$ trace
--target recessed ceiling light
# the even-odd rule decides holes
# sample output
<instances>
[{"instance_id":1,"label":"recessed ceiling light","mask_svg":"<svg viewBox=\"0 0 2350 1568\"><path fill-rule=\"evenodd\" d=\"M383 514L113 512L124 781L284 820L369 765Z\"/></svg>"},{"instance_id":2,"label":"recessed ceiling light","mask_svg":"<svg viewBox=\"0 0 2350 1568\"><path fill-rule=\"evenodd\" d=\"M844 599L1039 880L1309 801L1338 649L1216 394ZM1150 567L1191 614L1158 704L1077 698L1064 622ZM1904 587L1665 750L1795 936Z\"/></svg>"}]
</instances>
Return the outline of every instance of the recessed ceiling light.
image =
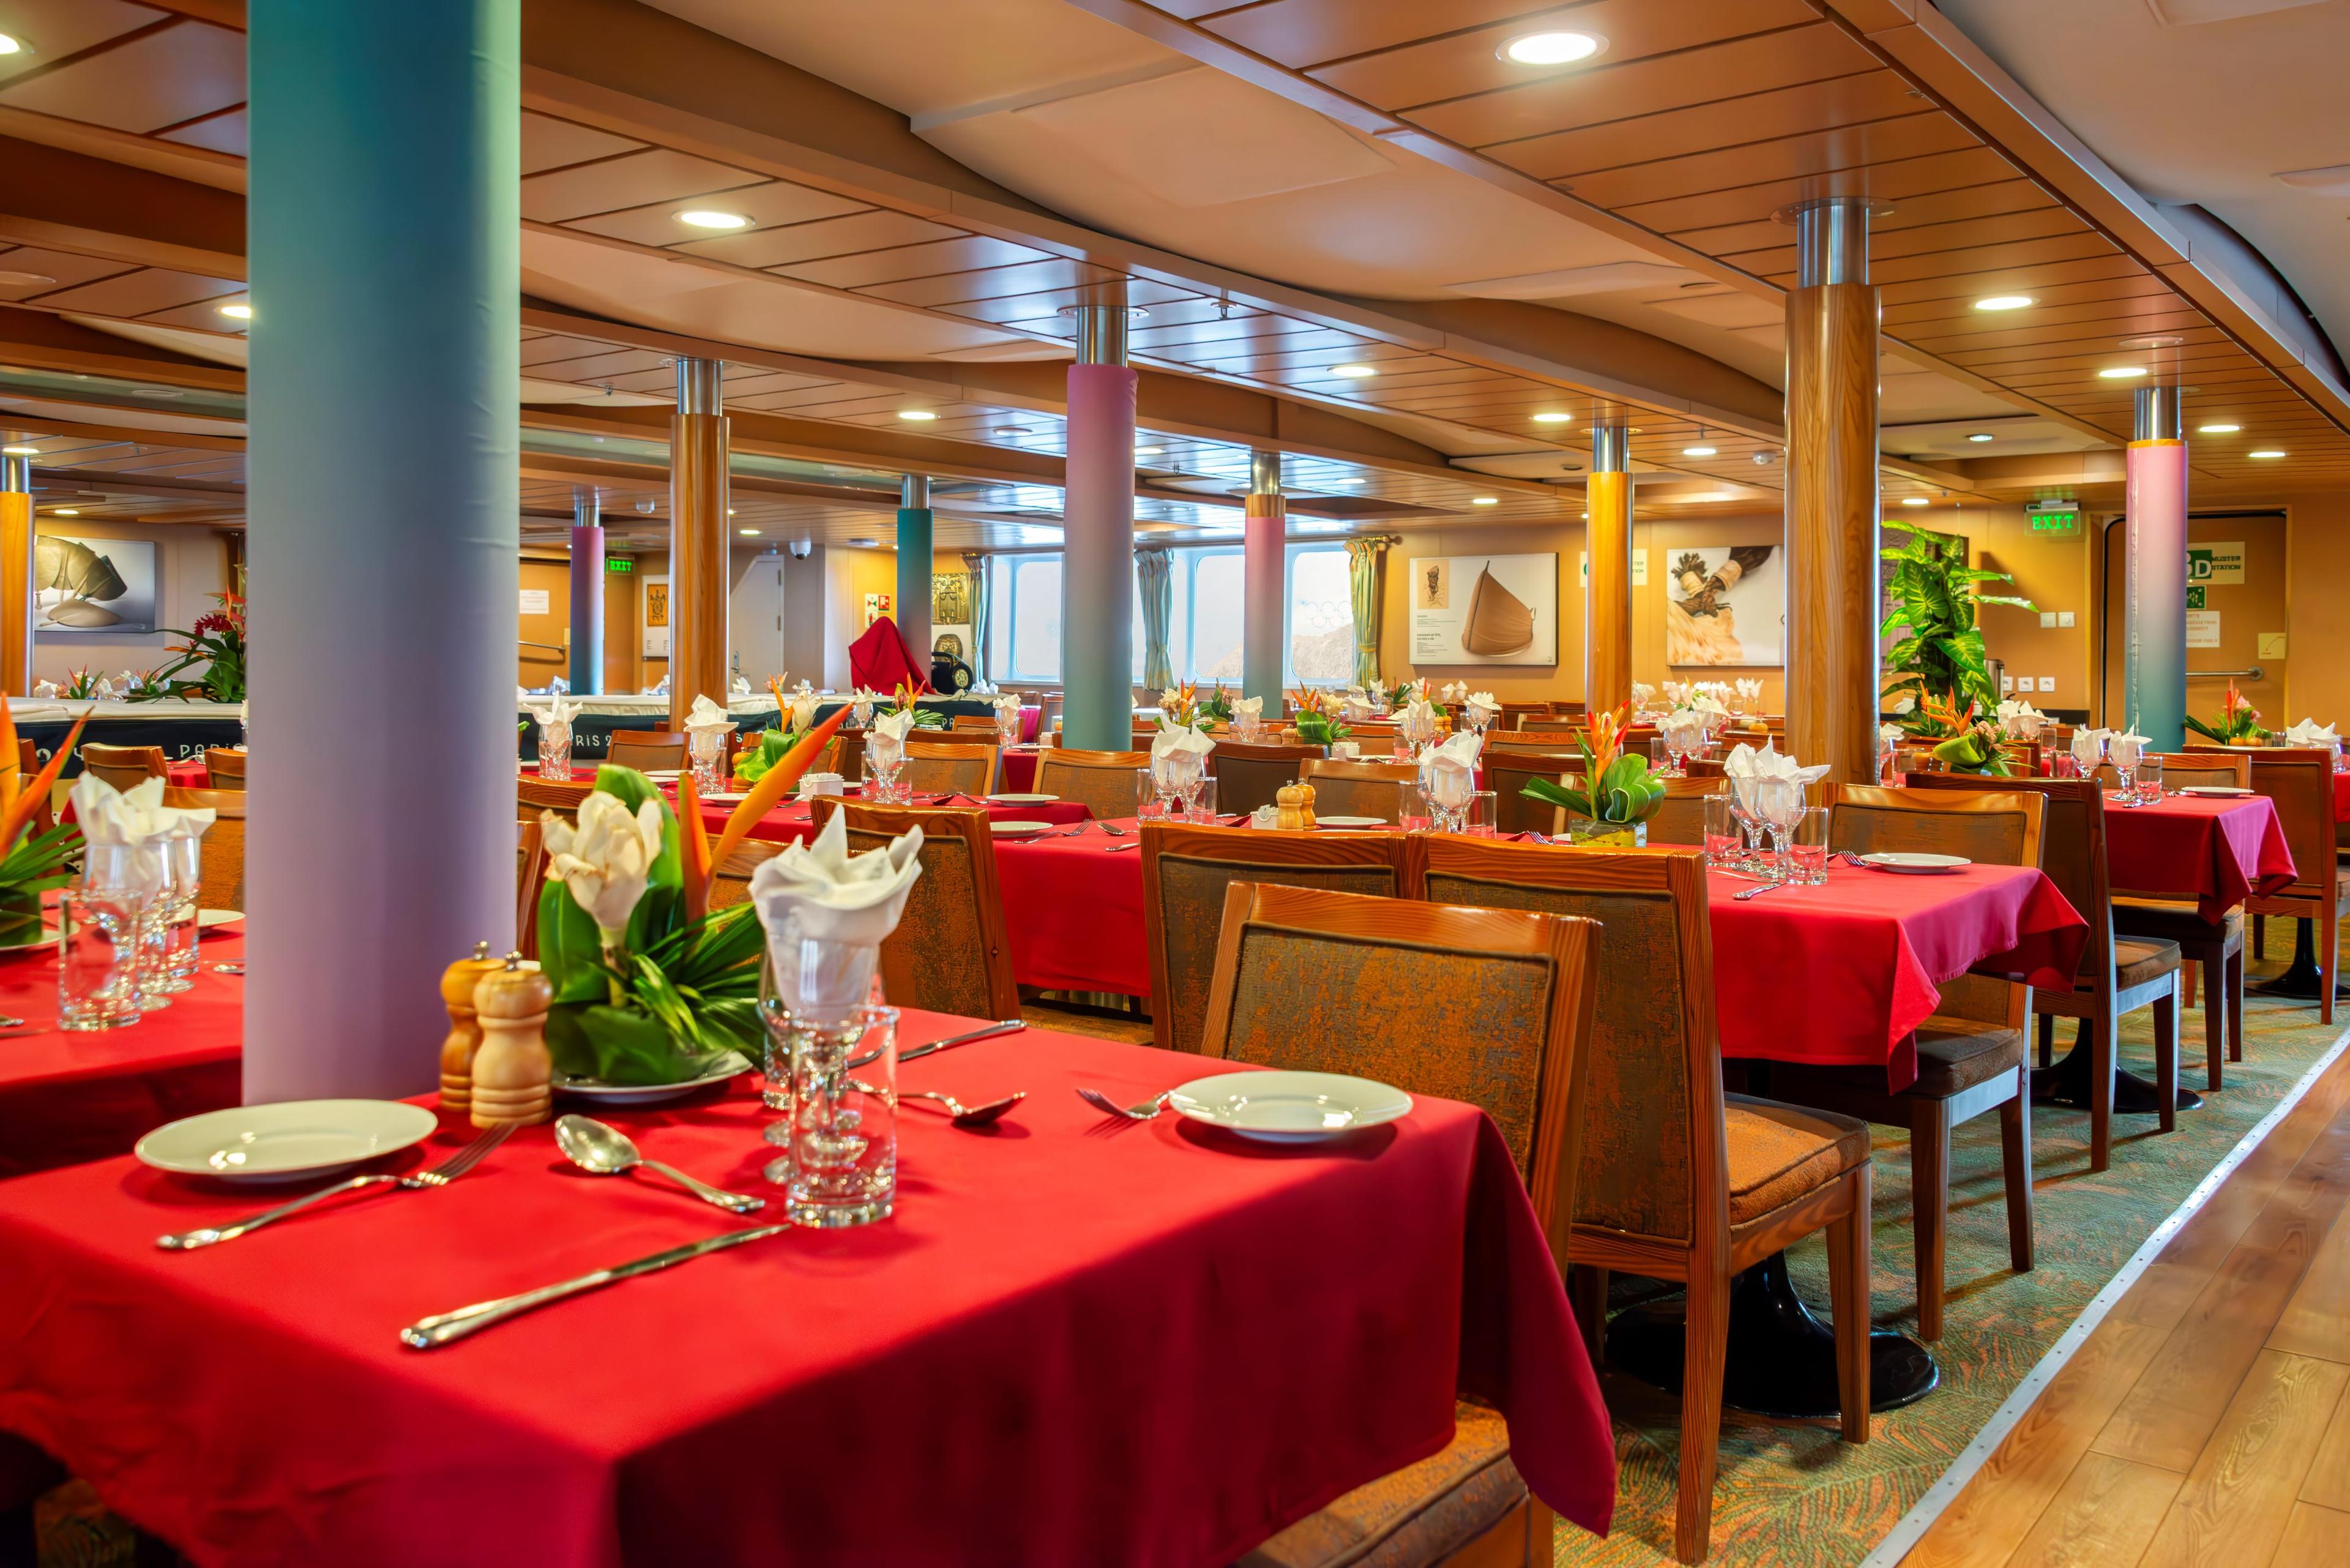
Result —
<instances>
[{"instance_id":1,"label":"recessed ceiling light","mask_svg":"<svg viewBox=\"0 0 2350 1568\"><path fill-rule=\"evenodd\" d=\"M58 516L76 516L79 514L78 510L75 508L59 507L52 509L52 514Z\"/></svg>"},{"instance_id":2,"label":"recessed ceiling light","mask_svg":"<svg viewBox=\"0 0 2350 1568\"><path fill-rule=\"evenodd\" d=\"M1901 504L1908 506L1923 506L1928 504L1928 499L1920 496L1901 497Z\"/></svg>"},{"instance_id":3,"label":"recessed ceiling light","mask_svg":"<svg viewBox=\"0 0 2350 1568\"><path fill-rule=\"evenodd\" d=\"M219 315L239 320L246 320L251 318L254 313L251 305L244 303L234 303L221 306L217 307Z\"/></svg>"},{"instance_id":4,"label":"recessed ceiling light","mask_svg":"<svg viewBox=\"0 0 2350 1568\"><path fill-rule=\"evenodd\" d=\"M879 543L878 539L870 536L851 537L847 542L851 546L866 547L876 547Z\"/></svg>"},{"instance_id":5,"label":"recessed ceiling light","mask_svg":"<svg viewBox=\"0 0 2350 1568\"><path fill-rule=\"evenodd\" d=\"M1699 444L1682 449L1682 456L1700 458L1711 457L1717 454L1717 448L1708 445Z\"/></svg>"},{"instance_id":6,"label":"recessed ceiling light","mask_svg":"<svg viewBox=\"0 0 2350 1568\"><path fill-rule=\"evenodd\" d=\"M1499 504L1499 498L1492 496L1480 496L1471 498L1471 504L1482 506Z\"/></svg>"},{"instance_id":7,"label":"recessed ceiling light","mask_svg":"<svg viewBox=\"0 0 2350 1568\"><path fill-rule=\"evenodd\" d=\"M744 536L758 536L762 531L758 529L746 527L738 529L738 534Z\"/></svg>"},{"instance_id":8,"label":"recessed ceiling light","mask_svg":"<svg viewBox=\"0 0 2350 1568\"><path fill-rule=\"evenodd\" d=\"M5 34L0 34L0 56L14 55L28 51L28 47L16 37Z\"/></svg>"},{"instance_id":9,"label":"recessed ceiling light","mask_svg":"<svg viewBox=\"0 0 2350 1568\"><path fill-rule=\"evenodd\" d=\"M1983 297L1975 302L1974 309L1984 311L2004 311L2026 307L2035 303L2033 296L2018 295L2001 295Z\"/></svg>"},{"instance_id":10,"label":"recessed ceiling light","mask_svg":"<svg viewBox=\"0 0 2350 1568\"><path fill-rule=\"evenodd\" d=\"M1532 421L1540 424L1561 424L1570 422L1574 417L1570 413L1552 411L1535 413L1532 417Z\"/></svg>"},{"instance_id":11,"label":"recessed ceiling light","mask_svg":"<svg viewBox=\"0 0 2350 1568\"><path fill-rule=\"evenodd\" d=\"M2284 451L2270 449L2251 452L2248 456L2254 459L2268 460L2282 459L2289 454Z\"/></svg>"},{"instance_id":12,"label":"recessed ceiling light","mask_svg":"<svg viewBox=\"0 0 2350 1568\"><path fill-rule=\"evenodd\" d=\"M1134 448L1134 452L1137 456L1148 456L1158 455L1163 452L1164 448L1155 445L1144 445Z\"/></svg>"},{"instance_id":13,"label":"recessed ceiling light","mask_svg":"<svg viewBox=\"0 0 2350 1568\"><path fill-rule=\"evenodd\" d=\"M1995 439L1991 433L1986 432L1976 432L1969 435L1967 439L1970 442L1979 443L1989 442Z\"/></svg>"},{"instance_id":14,"label":"recessed ceiling light","mask_svg":"<svg viewBox=\"0 0 2350 1568\"><path fill-rule=\"evenodd\" d=\"M733 231L751 226L752 220L743 214L714 210L693 209L680 212L675 214L678 221L692 227L715 231Z\"/></svg>"},{"instance_id":15,"label":"recessed ceiling light","mask_svg":"<svg viewBox=\"0 0 2350 1568\"><path fill-rule=\"evenodd\" d=\"M1547 66L1569 64L1593 58L1607 47L1607 39L1593 34L1573 31L1545 31L1517 36L1503 44L1497 53L1503 58L1521 65Z\"/></svg>"},{"instance_id":16,"label":"recessed ceiling light","mask_svg":"<svg viewBox=\"0 0 2350 1568\"><path fill-rule=\"evenodd\" d=\"M0 454L17 456L39 455L39 448L25 445L12 445L0 449Z\"/></svg>"},{"instance_id":17,"label":"recessed ceiling light","mask_svg":"<svg viewBox=\"0 0 2350 1568\"><path fill-rule=\"evenodd\" d=\"M910 409L898 410L897 417L904 421L918 422L934 421L939 416L932 410Z\"/></svg>"},{"instance_id":18,"label":"recessed ceiling light","mask_svg":"<svg viewBox=\"0 0 2350 1568\"><path fill-rule=\"evenodd\" d=\"M2140 366L2117 366L2100 369L2097 373L2098 379L2127 379L2147 375L2147 368Z\"/></svg>"},{"instance_id":19,"label":"recessed ceiling light","mask_svg":"<svg viewBox=\"0 0 2350 1568\"><path fill-rule=\"evenodd\" d=\"M1370 378L1378 374L1376 368L1368 364L1348 363L1330 367L1329 374L1336 378L1355 379Z\"/></svg>"},{"instance_id":20,"label":"recessed ceiling light","mask_svg":"<svg viewBox=\"0 0 2350 1568\"><path fill-rule=\"evenodd\" d=\"M2241 426L2231 423L2213 423L2198 426L2198 434L2227 434L2240 432Z\"/></svg>"},{"instance_id":21,"label":"recessed ceiling light","mask_svg":"<svg viewBox=\"0 0 2350 1568\"><path fill-rule=\"evenodd\" d=\"M1011 425L995 427L993 433L1000 437L1022 437L1033 433L1030 427Z\"/></svg>"}]
</instances>

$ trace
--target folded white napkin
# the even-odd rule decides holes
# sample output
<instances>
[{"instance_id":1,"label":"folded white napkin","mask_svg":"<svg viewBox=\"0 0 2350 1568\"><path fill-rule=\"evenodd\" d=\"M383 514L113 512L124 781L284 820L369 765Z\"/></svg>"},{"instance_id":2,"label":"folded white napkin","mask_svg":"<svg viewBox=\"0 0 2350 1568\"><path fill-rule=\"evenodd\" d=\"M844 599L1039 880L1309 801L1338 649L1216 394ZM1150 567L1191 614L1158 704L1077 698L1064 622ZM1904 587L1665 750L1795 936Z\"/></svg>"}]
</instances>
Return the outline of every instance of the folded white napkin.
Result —
<instances>
[{"instance_id":1,"label":"folded white napkin","mask_svg":"<svg viewBox=\"0 0 2350 1568\"><path fill-rule=\"evenodd\" d=\"M2002 732L2009 737L2027 741L2036 739L2047 722L2046 716L2027 701L2009 698L1998 703L1995 712Z\"/></svg>"},{"instance_id":2,"label":"folded white napkin","mask_svg":"<svg viewBox=\"0 0 2350 1568\"><path fill-rule=\"evenodd\" d=\"M1635 711L1646 711L1657 696L1657 687L1651 683L1636 681L1631 685L1631 696Z\"/></svg>"},{"instance_id":3,"label":"folded white napkin","mask_svg":"<svg viewBox=\"0 0 2350 1568\"><path fill-rule=\"evenodd\" d=\"M555 725L569 725L579 712L579 705L558 692L549 703L531 703L531 711L536 721L544 728Z\"/></svg>"},{"instance_id":4,"label":"folded white napkin","mask_svg":"<svg viewBox=\"0 0 2350 1568\"><path fill-rule=\"evenodd\" d=\"M795 691L790 694L787 706L791 716L791 727L794 732L803 732L814 727L820 701L819 696L805 680Z\"/></svg>"},{"instance_id":5,"label":"folded white napkin","mask_svg":"<svg viewBox=\"0 0 2350 1568\"><path fill-rule=\"evenodd\" d=\"M2106 745L2114 732L2085 726L2074 730L2070 743L2070 752L2085 773L2091 771L2102 758Z\"/></svg>"},{"instance_id":6,"label":"folded white napkin","mask_svg":"<svg viewBox=\"0 0 2350 1568\"><path fill-rule=\"evenodd\" d=\"M901 742L906 739L913 722L913 711L910 709L902 709L875 719L870 732Z\"/></svg>"},{"instance_id":7,"label":"folded white napkin","mask_svg":"<svg viewBox=\"0 0 2350 1568\"><path fill-rule=\"evenodd\" d=\"M1662 682L1661 689L1669 703L1675 708L1687 707L1692 690L1687 682L1669 680Z\"/></svg>"},{"instance_id":8,"label":"folded white napkin","mask_svg":"<svg viewBox=\"0 0 2350 1568\"><path fill-rule=\"evenodd\" d=\"M1161 728L1152 740L1151 752L1154 768L1160 759L1180 753L1203 758L1213 750L1214 741L1195 728L1175 724L1162 716Z\"/></svg>"},{"instance_id":9,"label":"folded white napkin","mask_svg":"<svg viewBox=\"0 0 2350 1568\"><path fill-rule=\"evenodd\" d=\"M1891 723L1881 723L1877 728L1877 734L1880 741L1889 746L1898 745L1906 736L1907 732L1900 726Z\"/></svg>"},{"instance_id":10,"label":"folded white napkin","mask_svg":"<svg viewBox=\"0 0 2350 1568\"><path fill-rule=\"evenodd\" d=\"M69 795L76 822L88 844L94 846L123 846L151 850L164 839L182 836L202 836L214 822L216 814L212 808L177 808L163 805L165 781L151 777L123 793L87 770L74 783ZM132 883L136 890L151 891L161 883L162 863L159 856L139 856Z\"/></svg>"},{"instance_id":11,"label":"folded white napkin","mask_svg":"<svg viewBox=\"0 0 2350 1568\"><path fill-rule=\"evenodd\" d=\"M34 686L32 695L37 698L56 698L61 694L63 689L56 682L43 680Z\"/></svg>"},{"instance_id":12,"label":"folded white napkin","mask_svg":"<svg viewBox=\"0 0 2350 1568\"><path fill-rule=\"evenodd\" d=\"M1256 722L1261 720L1264 700L1261 697L1236 699L1232 704L1234 722Z\"/></svg>"},{"instance_id":13,"label":"folded white napkin","mask_svg":"<svg viewBox=\"0 0 2350 1568\"><path fill-rule=\"evenodd\" d=\"M1751 813L1756 806L1760 784L1765 780L1783 780L1801 787L1824 777L1831 769L1828 763L1804 768L1791 756L1776 752L1775 743L1768 741L1760 752L1742 742L1733 748L1724 761L1724 773L1739 803Z\"/></svg>"},{"instance_id":14,"label":"folded white napkin","mask_svg":"<svg viewBox=\"0 0 2350 1568\"><path fill-rule=\"evenodd\" d=\"M2333 725L2319 726L2312 718L2288 726L2284 732L2285 738L2291 745L2297 747L2330 747L2339 742L2339 738Z\"/></svg>"},{"instance_id":15,"label":"folded white napkin","mask_svg":"<svg viewBox=\"0 0 2350 1568\"><path fill-rule=\"evenodd\" d=\"M1716 694L1711 691L1700 688L1691 696L1686 705L1687 709L1707 722L1728 718L1728 710Z\"/></svg>"},{"instance_id":16,"label":"folded white napkin","mask_svg":"<svg viewBox=\"0 0 2350 1568\"><path fill-rule=\"evenodd\" d=\"M1432 801L1451 810L1468 805L1476 790L1475 769L1482 738L1472 732L1462 732L1421 751L1418 759L1421 786Z\"/></svg>"},{"instance_id":17,"label":"folded white napkin","mask_svg":"<svg viewBox=\"0 0 2350 1568\"><path fill-rule=\"evenodd\" d=\"M1446 684L1441 691L1442 699L1448 702L1460 702L1468 699L1470 695L1467 682L1456 680Z\"/></svg>"},{"instance_id":18,"label":"folded white napkin","mask_svg":"<svg viewBox=\"0 0 2350 1568\"><path fill-rule=\"evenodd\" d=\"M881 694L860 685L853 689L850 701L852 711L852 722L858 728L866 728L871 723L874 706L881 698Z\"/></svg>"},{"instance_id":19,"label":"folded white napkin","mask_svg":"<svg viewBox=\"0 0 2350 1568\"><path fill-rule=\"evenodd\" d=\"M746 696L752 693L753 688L747 678L738 673L732 677L729 687L729 696Z\"/></svg>"},{"instance_id":20,"label":"folded white napkin","mask_svg":"<svg viewBox=\"0 0 2350 1568\"><path fill-rule=\"evenodd\" d=\"M837 811L811 844L794 844L762 864L752 877L749 892L767 937L770 963L785 1007L796 1011L835 1012L862 1003L877 965L879 946L898 925L910 889L921 872L919 853L923 836L919 825L884 847L852 857L847 851L846 814Z\"/></svg>"},{"instance_id":21,"label":"folded white napkin","mask_svg":"<svg viewBox=\"0 0 2350 1568\"><path fill-rule=\"evenodd\" d=\"M1024 705L1020 695L1015 692L1003 692L993 697L993 705L999 716L1008 712L1016 716Z\"/></svg>"},{"instance_id":22,"label":"folded white napkin","mask_svg":"<svg viewBox=\"0 0 2350 1568\"><path fill-rule=\"evenodd\" d=\"M683 726L689 733L732 731L736 723L729 716L726 709L705 695L696 695Z\"/></svg>"},{"instance_id":23,"label":"folded white napkin","mask_svg":"<svg viewBox=\"0 0 2350 1568\"><path fill-rule=\"evenodd\" d=\"M1491 691L1473 691L1466 694L1465 705L1473 722L1489 724L1500 716L1502 706Z\"/></svg>"},{"instance_id":24,"label":"folded white napkin","mask_svg":"<svg viewBox=\"0 0 2350 1568\"><path fill-rule=\"evenodd\" d=\"M1409 697L1398 717L1398 732L1406 742L1416 746L1434 742L1440 722L1434 706L1424 696L1414 695Z\"/></svg>"},{"instance_id":25,"label":"folded white napkin","mask_svg":"<svg viewBox=\"0 0 2350 1568\"><path fill-rule=\"evenodd\" d=\"M1742 698L1752 701L1759 701L1762 693L1763 684L1760 679L1740 678L1735 682L1737 692Z\"/></svg>"}]
</instances>

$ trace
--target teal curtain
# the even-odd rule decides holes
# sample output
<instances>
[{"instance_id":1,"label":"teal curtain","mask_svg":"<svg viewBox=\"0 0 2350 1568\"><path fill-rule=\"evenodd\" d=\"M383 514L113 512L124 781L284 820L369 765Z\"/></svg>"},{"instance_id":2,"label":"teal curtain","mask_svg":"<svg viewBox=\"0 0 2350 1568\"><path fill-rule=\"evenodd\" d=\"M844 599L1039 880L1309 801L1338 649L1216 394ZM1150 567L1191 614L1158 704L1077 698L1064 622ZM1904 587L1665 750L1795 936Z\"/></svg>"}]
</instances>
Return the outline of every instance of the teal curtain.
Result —
<instances>
[{"instance_id":1,"label":"teal curtain","mask_svg":"<svg viewBox=\"0 0 2350 1568\"><path fill-rule=\"evenodd\" d=\"M1169 640L1172 605L1172 575L1170 556L1166 548L1149 548L1135 552L1136 570L1144 636L1143 686L1153 694L1175 686Z\"/></svg>"},{"instance_id":2,"label":"teal curtain","mask_svg":"<svg viewBox=\"0 0 2350 1568\"><path fill-rule=\"evenodd\" d=\"M983 554L966 553L962 556L969 574L969 593L972 645L971 659L975 680L984 681L991 679L989 654L990 614L990 558Z\"/></svg>"},{"instance_id":3,"label":"teal curtain","mask_svg":"<svg viewBox=\"0 0 2350 1568\"><path fill-rule=\"evenodd\" d=\"M1356 651L1353 681L1367 690L1380 686L1379 627L1385 555L1395 540L1382 535L1350 539L1345 544L1349 558L1351 600L1354 618Z\"/></svg>"}]
</instances>

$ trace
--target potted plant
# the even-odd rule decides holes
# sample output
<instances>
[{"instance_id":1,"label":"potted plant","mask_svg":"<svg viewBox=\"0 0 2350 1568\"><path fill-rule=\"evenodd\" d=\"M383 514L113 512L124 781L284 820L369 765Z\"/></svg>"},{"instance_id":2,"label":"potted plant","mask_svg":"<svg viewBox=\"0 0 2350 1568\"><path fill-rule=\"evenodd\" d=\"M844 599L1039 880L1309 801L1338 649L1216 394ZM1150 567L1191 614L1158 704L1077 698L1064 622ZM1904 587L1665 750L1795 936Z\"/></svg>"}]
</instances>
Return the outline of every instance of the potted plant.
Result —
<instances>
[{"instance_id":1,"label":"potted plant","mask_svg":"<svg viewBox=\"0 0 2350 1568\"><path fill-rule=\"evenodd\" d=\"M1629 707L1619 707L1616 711L1590 713L1575 742L1584 758L1583 788L1564 788L1547 780L1533 780L1521 790L1523 796L1567 810L1570 842L1582 846L1614 847L1645 846L1647 821L1659 810L1666 795L1665 785L1651 773L1648 760L1622 750Z\"/></svg>"},{"instance_id":2,"label":"potted plant","mask_svg":"<svg viewBox=\"0 0 2350 1568\"><path fill-rule=\"evenodd\" d=\"M2012 776L1995 722L1978 718L1974 702L1969 701L1963 709L1939 694L1923 692L1910 711L1902 714L1897 721L1901 729L1916 739L1933 741L1932 754L1946 771L2002 777Z\"/></svg>"},{"instance_id":3,"label":"potted plant","mask_svg":"<svg viewBox=\"0 0 2350 1568\"><path fill-rule=\"evenodd\" d=\"M2220 745L2240 745L2260 742L2270 733L2259 724L2261 714L2241 695L2232 678L2229 682L2220 715L2209 723L2189 715L2183 722L2187 728Z\"/></svg>"},{"instance_id":4,"label":"potted plant","mask_svg":"<svg viewBox=\"0 0 2350 1568\"><path fill-rule=\"evenodd\" d=\"M1966 566L1964 539L1912 528L1908 545L1880 550L1882 558L1898 564L1886 588L1895 603L1881 622L1880 634L1907 633L1885 653L1884 668L1897 678L1895 685L1914 684L1920 691L1989 711L2001 698L1989 673L1977 609L1985 603L2035 609L2027 598L1980 594L1980 583L2012 581L2010 574Z\"/></svg>"},{"instance_id":5,"label":"potted plant","mask_svg":"<svg viewBox=\"0 0 2350 1568\"><path fill-rule=\"evenodd\" d=\"M210 596L220 607L203 616L187 631L167 631L165 635L181 636L187 640L168 649L180 656L145 682L143 695L151 699L172 695L236 703L245 700L246 636L245 599L241 592L230 591ZM203 664L203 672L190 680L175 680L176 676Z\"/></svg>"},{"instance_id":6,"label":"potted plant","mask_svg":"<svg viewBox=\"0 0 2350 1568\"><path fill-rule=\"evenodd\" d=\"M65 824L36 834L31 826L77 743L88 716L77 721L50 759L29 783L21 776L19 741L6 700L0 698L0 949L24 947L44 936L43 894L70 883L74 874L67 864L81 851L82 836L78 827Z\"/></svg>"},{"instance_id":7,"label":"potted plant","mask_svg":"<svg viewBox=\"0 0 2350 1568\"><path fill-rule=\"evenodd\" d=\"M1302 686L1294 694L1298 711L1294 723L1304 743L1328 746L1350 734L1350 730L1329 711L1327 693Z\"/></svg>"}]
</instances>

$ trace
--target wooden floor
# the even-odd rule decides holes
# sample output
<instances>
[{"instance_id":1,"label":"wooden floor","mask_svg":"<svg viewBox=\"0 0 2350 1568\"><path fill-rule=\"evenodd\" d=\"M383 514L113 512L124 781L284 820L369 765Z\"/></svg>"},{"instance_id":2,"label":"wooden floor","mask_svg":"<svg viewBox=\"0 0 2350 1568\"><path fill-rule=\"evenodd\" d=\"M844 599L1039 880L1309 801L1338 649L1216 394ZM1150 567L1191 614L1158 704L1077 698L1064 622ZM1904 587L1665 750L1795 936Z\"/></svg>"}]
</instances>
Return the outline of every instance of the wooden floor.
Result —
<instances>
[{"instance_id":1,"label":"wooden floor","mask_svg":"<svg viewBox=\"0 0 2350 1568\"><path fill-rule=\"evenodd\" d=\"M2061 1371L1978 1474L1903 1562L1903 1568L2343 1568L2350 1563L2350 1054L2344 1054L2195 1214Z\"/></svg>"}]
</instances>

